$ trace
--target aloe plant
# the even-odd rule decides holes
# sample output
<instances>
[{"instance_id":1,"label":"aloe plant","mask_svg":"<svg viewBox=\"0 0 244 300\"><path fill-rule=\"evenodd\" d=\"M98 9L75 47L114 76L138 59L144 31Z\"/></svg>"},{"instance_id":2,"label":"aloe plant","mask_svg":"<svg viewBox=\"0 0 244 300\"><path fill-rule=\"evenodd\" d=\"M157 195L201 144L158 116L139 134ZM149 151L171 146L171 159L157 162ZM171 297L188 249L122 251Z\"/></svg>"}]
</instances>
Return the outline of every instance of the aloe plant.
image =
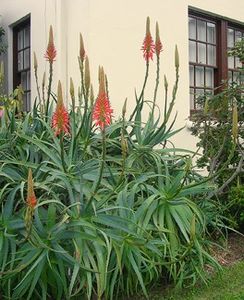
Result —
<instances>
[{"instance_id":1,"label":"aloe plant","mask_svg":"<svg viewBox=\"0 0 244 300\"><path fill-rule=\"evenodd\" d=\"M174 126L176 116L171 118L176 97L179 77L179 58L177 46L175 52L175 62L176 78L171 101L168 100L168 86L165 78L165 104L162 114L156 118L155 112L159 75L159 57L161 50L158 28L155 46L150 33L150 23L148 18L146 36L143 49L146 62L146 72L142 90L136 98L136 106L128 120L126 114L126 102L123 108L122 117L117 120L111 120L111 109L109 100L107 79L101 67L99 73L100 89L95 103L89 77L89 65L82 38L79 60L81 83L78 106L75 105L74 89L72 79L70 88L72 105L68 116L61 100L61 85L57 94L50 92L52 77L50 73L47 99L41 98L40 92L31 112L17 115L15 109L6 106L4 115L1 119L0 134L0 229L0 292L7 299L93 299L116 299L122 293L129 296L140 291L148 298L148 288L163 277L171 278L176 285L183 286L185 282L195 283L198 278L206 280L204 268L206 263L218 268L218 264L208 253L205 216L194 197L203 197L212 187L195 172L191 160L192 151L173 148L168 142L171 137L179 132ZM155 48L157 56L157 72L151 112L146 123L142 122L142 112L151 56ZM38 203L28 210L26 199L28 185L27 179L32 169L33 190ZM34 69L37 76L37 61ZM28 214L28 229L25 218ZM97 125L93 125L93 119Z\"/></svg>"}]
</instances>

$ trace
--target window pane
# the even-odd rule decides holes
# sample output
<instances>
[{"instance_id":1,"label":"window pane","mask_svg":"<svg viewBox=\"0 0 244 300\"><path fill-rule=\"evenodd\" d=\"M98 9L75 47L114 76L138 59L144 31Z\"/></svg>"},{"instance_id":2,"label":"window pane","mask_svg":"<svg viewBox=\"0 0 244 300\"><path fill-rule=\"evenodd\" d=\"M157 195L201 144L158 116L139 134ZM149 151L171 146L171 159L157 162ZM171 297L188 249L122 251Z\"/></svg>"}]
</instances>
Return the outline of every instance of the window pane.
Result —
<instances>
[{"instance_id":1,"label":"window pane","mask_svg":"<svg viewBox=\"0 0 244 300\"><path fill-rule=\"evenodd\" d=\"M216 64L216 47L211 45L208 45L208 65L212 65L215 66Z\"/></svg>"},{"instance_id":2,"label":"window pane","mask_svg":"<svg viewBox=\"0 0 244 300\"><path fill-rule=\"evenodd\" d=\"M30 49L26 49L25 51L24 49L24 67L25 69L29 68L30 64Z\"/></svg>"},{"instance_id":3,"label":"window pane","mask_svg":"<svg viewBox=\"0 0 244 300\"><path fill-rule=\"evenodd\" d=\"M28 71L27 74L26 78L27 76L27 85L26 89L29 90L31 89L30 82L30 71Z\"/></svg>"},{"instance_id":4,"label":"window pane","mask_svg":"<svg viewBox=\"0 0 244 300\"><path fill-rule=\"evenodd\" d=\"M239 83L239 77L240 73L238 72L233 72L233 82L238 83Z\"/></svg>"},{"instance_id":5,"label":"window pane","mask_svg":"<svg viewBox=\"0 0 244 300\"><path fill-rule=\"evenodd\" d=\"M228 47L233 47L234 45L234 30L229 28L228 27L228 32L227 43Z\"/></svg>"},{"instance_id":6,"label":"window pane","mask_svg":"<svg viewBox=\"0 0 244 300\"><path fill-rule=\"evenodd\" d=\"M238 31L235 31L235 42L240 41L242 37L242 32Z\"/></svg>"},{"instance_id":7,"label":"window pane","mask_svg":"<svg viewBox=\"0 0 244 300\"><path fill-rule=\"evenodd\" d=\"M24 30L18 32L18 45L17 46L18 50L22 49L23 47L23 31Z\"/></svg>"},{"instance_id":8,"label":"window pane","mask_svg":"<svg viewBox=\"0 0 244 300\"><path fill-rule=\"evenodd\" d=\"M228 80L232 82L232 71L228 71Z\"/></svg>"},{"instance_id":9,"label":"window pane","mask_svg":"<svg viewBox=\"0 0 244 300\"><path fill-rule=\"evenodd\" d=\"M196 62L196 42L189 41L189 58L190 62Z\"/></svg>"},{"instance_id":10,"label":"window pane","mask_svg":"<svg viewBox=\"0 0 244 300\"><path fill-rule=\"evenodd\" d=\"M21 75L21 85L24 91L25 90L27 89L27 73L26 72L22 72Z\"/></svg>"},{"instance_id":11,"label":"window pane","mask_svg":"<svg viewBox=\"0 0 244 300\"><path fill-rule=\"evenodd\" d=\"M192 66L190 66L190 75L189 73L190 81L190 86L194 86L194 67Z\"/></svg>"},{"instance_id":12,"label":"window pane","mask_svg":"<svg viewBox=\"0 0 244 300\"><path fill-rule=\"evenodd\" d=\"M242 66L242 64L239 58L237 57L235 57L235 68L241 68Z\"/></svg>"},{"instance_id":13,"label":"window pane","mask_svg":"<svg viewBox=\"0 0 244 300\"><path fill-rule=\"evenodd\" d=\"M23 107L24 111L30 111L30 104L31 98L30 100L31 96L31 94L32 93L28 92L24 94L23 97Z\"/></svg>"},{"instance_id":14,"label":"window pane","mask_svg":"<svg viewBox=\"0 0 244 300\"><path fill-rule=\"evenodd\" d=\"M212 68L207 68L205 69L206 83L206 87L213 88L214 86L214 69Z\"/></svg>"},{"instance_id":15,"label":"window pane","mask_svg":"<svg viewBox=\"0 0 244 300\"><path fill-rule=\"evenodd\" d=\"M26 110L29 111L30 111L31 96L31 93L29 92L27 92L26 97Z\"/></svg>"},{"instance_id":16,"label":"window pane","mask_svg":"<svg viewBox=\"0 0 244 300\"><path fill-rule=\"evenodd\" d=\"M30 28L28 27L24 29L24 47L29 47L30 45Z\"/></svg>"},{"instance_id":17,"label":"window pane","mask_svg":"<svg viewBox=\"0 0 244 300\"><path fill-rule=\"evenodd\" d=\"M206 64L206 45L201 43L198 43L198 63Z\"/></svg>"},{"instance_id":18,"label":"window pane","mask_svg":"<svg viewBox=\"0 0 244 300\"><path fill-rule=\"evenodd\" d=\"M196 79L196 86L201 87L205 86L204 85L204 67L195 67L195 71L196 75L195 73Z\"/></svg>"},{"instance_id":19,"label":"window pane","mask_svg":"<svg viewBox=\"0 0 244 300\"><path fill-rule=\"evenodd\" d=\"M195 96L196 100L195 101L196 104L195 105L196 109L201 109L203 106L203 100L201 96L205 95L204 94L204 89L196 89Z\"/></svg>"},{"instance_id":20,"label":"window pane","mask_svg":"<svg viewBox=\"0 0 244 300\"><path fill-rule=\"evenodd\" d=\"M22 70L23 68L23 52L22 51L18 53L18 71Z\"/></svg>"},{"instance_id":21,"label":"window pane","mask_svg":"<svg viewBox=\"0 0 244 300\"><path fill-rule=\"evenodd\" d=\"M228 57L228 68L234 69L234 57Z\"/></svg>"},{"instance_id":22,"label":"window pane","mask_svg":"<svg viewBox=\"0 0 244 300\"><path fill-rule=\"evenodd\" d=\"M206 42L206 22L201 20L197 20L197 34L198 34L197 38L198 40Z\"/></svg>"},{"instance_id":23,"label":"window pane","mask_svg":"<svg viewBox=\"0 0 244 300\"><path fill-rule=\"evenodd\" d=\"M195 102L194 99L194 89L191 88L190 91L190 109L194 109L195 108L195 104L193 103Z\"/></svg>"},{"instance_id":24,"label":"window pane","mask_svg":"<svg viewBox=\"0 0 244 300\"><path fill-rule=\"evenodd\" d=\"M188 21L189 29L189 38L192 39L196 39L196 19L192 18L189 17Z\"/></svg>"},{"instance_id":25,"label":"window pane","mask_svg":"<svg viewBox=\"0 0 244 300\"><path fill-rule=\"evenodd\" d=\"M216 39L215 36L216 38L215 28L215 24L207 22L207 42L212 43L216 43Z\"/></svg>"}]
</instances>

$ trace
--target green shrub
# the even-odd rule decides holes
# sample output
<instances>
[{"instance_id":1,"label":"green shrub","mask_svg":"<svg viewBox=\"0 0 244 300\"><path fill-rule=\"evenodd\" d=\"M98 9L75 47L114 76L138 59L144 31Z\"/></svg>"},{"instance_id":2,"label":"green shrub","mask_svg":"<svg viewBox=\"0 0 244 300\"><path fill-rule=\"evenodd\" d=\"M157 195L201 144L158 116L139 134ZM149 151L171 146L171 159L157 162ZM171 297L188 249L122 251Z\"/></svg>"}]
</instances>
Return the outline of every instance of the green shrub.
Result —
<instances>
[{"instance_id":1,"label":"green shrub","mask_svg":"<svg viewBox=\"0 0 244 300\"><path fill-rule=\"evenodd\" d=\"M241 211L243 202L236 199L241 192L244 181L243 171L244 163L244 146L243 142L244 136L243 123L244 119L243 82L244 71L243 66L239 70L239 75L235 82L224 82L219 89L219 93L213 96L206 95L200 98L199 101L203 107L194 118L192 133L200 139L198 145L203 151L203 155L197 162L199 167L206 167L209 172L209 176L214 184L219 185L215 192L210 194L209 197L218 202L225 217L229 219L229 224L234 225L239 231L242 227L242 221L239 214L235 211ZM244 38L241 41L237 42L234 48L230 50L229 55L236 56L242 63L244 52ZM239 184L241 188L234 188Z\"/></svg>"}]
</instances>

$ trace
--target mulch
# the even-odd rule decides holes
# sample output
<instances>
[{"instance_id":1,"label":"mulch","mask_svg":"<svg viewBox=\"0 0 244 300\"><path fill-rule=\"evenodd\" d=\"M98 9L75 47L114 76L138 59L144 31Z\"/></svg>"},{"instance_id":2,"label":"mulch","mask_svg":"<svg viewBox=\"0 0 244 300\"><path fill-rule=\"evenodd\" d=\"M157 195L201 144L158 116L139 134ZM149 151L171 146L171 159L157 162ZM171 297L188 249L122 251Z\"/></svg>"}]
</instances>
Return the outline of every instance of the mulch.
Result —
<instances>
[{"instance_id":1,"label":"mulch","mask_svg":"<svg viewBox=\"0 0 244 300\"><path fill-rule=\"evenodd\" d=\"M222 248L217 248L213 249L213 255L218 261L222 266L230 266L240 261L244 260L244 235L239 234L235 233L231 233L228 237L227 241L226 241L225 245L222 246Z\"/></svg>"}]
</instances>

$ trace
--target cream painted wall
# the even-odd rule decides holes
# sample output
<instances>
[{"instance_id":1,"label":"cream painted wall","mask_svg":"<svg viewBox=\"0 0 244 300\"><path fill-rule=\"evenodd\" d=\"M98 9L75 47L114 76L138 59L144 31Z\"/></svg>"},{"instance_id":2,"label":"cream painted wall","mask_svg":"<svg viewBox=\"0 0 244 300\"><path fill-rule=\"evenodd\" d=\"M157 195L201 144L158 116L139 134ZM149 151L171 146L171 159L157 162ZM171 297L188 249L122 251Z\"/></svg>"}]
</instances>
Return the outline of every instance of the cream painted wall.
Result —
<instances>
[{"instance_id":1,"label":"cream painted wall","mask_svg":"<svg viewBox=\"0 0 244 300\"><path fill-rule=\"evenodd\" d=\"M99 65L103 65L108 76L111 103L117 116L119 115L125 98L128 97L128 112L130 112L135 102L134 95L134 89L140 90L144 76L145 65L140 48L145 34L145 22L148 15L151 19L151 30L154 37L155 24L158 20L164 50L161 59L161 85L159 91L160 97L158 104L163 105L163 74L167 74L171 92L174 81L174 46L178 45L180 56L180 84L175 109L178 113L176 128L185 126L189 115L188 42L188 6L190 6L239 21L244 23L244 0L155 0L151 1L141 0L54 0L1 0L0 14L4 17L2 21L8 30L9 46L11 50L11 29L10 25L31 12L31 29L32 51L36 51L39 63L39 78L47 67L47 63L43 59L47 42L49 24L53 25L58 55L55 64L55 86L58 78L62 82L68 103L69 77L72 76L77 87L79 83L79 71L77 59L79 51L79 32L83 34L86 49L89 57L93 84L97 89L97 70ZM177 137L176 146L194 149L196 142L186 127ZM150 100L153 94L155 67L154 61L151 65L151 74L149 80L149 87L145 97ZM11 54L9 54L9 70L11 70ZM32 90L35 91L35 85L32 77ZM11 80L11 71L8 79Z\"/></svg>"}]
</instances>

